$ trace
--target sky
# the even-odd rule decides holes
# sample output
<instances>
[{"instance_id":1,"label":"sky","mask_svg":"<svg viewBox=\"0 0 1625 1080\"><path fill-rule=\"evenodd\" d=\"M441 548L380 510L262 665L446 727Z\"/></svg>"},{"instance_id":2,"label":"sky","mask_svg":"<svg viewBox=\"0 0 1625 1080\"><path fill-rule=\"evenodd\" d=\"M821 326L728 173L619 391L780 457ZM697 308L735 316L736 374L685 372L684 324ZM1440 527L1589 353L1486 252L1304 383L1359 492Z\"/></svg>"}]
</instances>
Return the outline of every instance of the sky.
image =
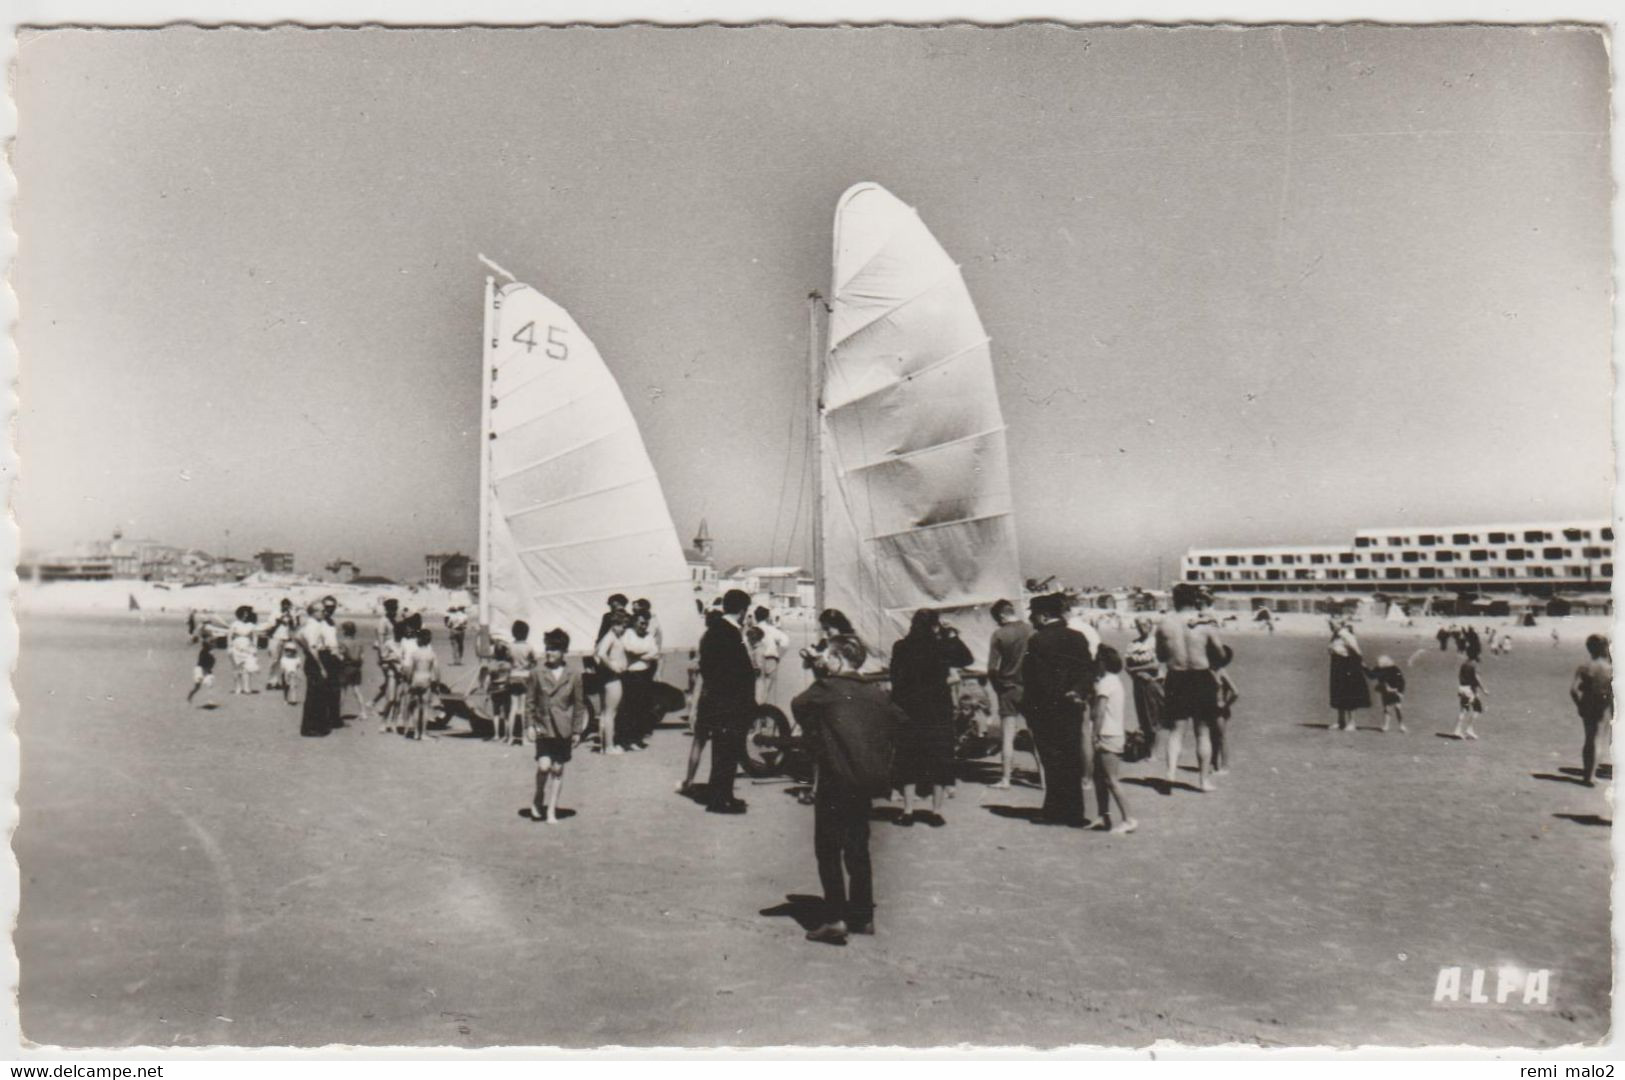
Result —
<instances>
[{"instance_id":1,"label":"sky","mask_svg":"<svg viewBox=\"0 0 1625 1080\"><path fill-rule=\"evenodd\" d=\"M423 553L476 547L482 252L568 308L622 382L684 537L706 518L722 563L808 561L807 499L798 496L807 401L807 292L828 287L832 211L851 183L876 180L913 206L961 267L991 341L1008 440L1023 572L1097 584L1155 583L1189 546L1348 541L1357 527L1608 516L1612 489L1608 63L1602 35L1582 30L1491 28L1103 29L1033 25L1004 29L58 30L22 42L15 77L21 471L13 499L24 549L47 550L113 531L217 551L292 550L305 571L342 556L389 577L421 575Z\"/></svg>"}]
</instances>

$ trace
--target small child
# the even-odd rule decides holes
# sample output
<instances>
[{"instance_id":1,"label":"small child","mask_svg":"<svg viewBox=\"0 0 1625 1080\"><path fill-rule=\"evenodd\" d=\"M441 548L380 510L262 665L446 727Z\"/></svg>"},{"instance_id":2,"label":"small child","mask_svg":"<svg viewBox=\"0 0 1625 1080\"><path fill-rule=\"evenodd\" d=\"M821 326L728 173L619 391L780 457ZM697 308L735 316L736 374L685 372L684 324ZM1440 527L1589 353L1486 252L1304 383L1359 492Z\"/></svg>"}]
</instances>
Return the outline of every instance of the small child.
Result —
<instances>
[{"instance_id":1,"label":"small child","mask_svg":"<svg viewBox=\"0 0 1625 1080\"><path fill-rule=\"evenodd\" d=\"M428 697L438 679L437 658L431 646L432 632L426 628L417 631L416 646L411 652L407 662L408 700L406 710L407 736L411 737L415 731L416 738L420 741L424 738L428 708Z\"/></svg>"},{"instance_id":2,"label":"small child","mask_svg":"<svg viewBox=\"0 0 1625 1080\"><path fill-rule=\"evenodd\" d=\"M1404 673L1387 654L1379 655L1375 668L1366 668L1366 674L1374 683L1378 691L1382 710L1382 731L1387 733L1391 721L1396 721L1399 733L1407 733L1402 707L1406 684Z\"/></svg>"},{"instance_id":3,"label":"small child","mask_svg":"<svg viewBox=\"0 0 1625 1080\"><path fill-rule=\"evenodd\" d=\"M1231 757L1229 751L1228 730L1234 704L1239 698L1239 691L1227 668L1215 671L1217 708L1212 744L1212 763L1215 774L1228 774Z\"/></svg>"},{"instance_id":4,"label":"small child","mask_svg":"<svg viewBox=\"0 0 1625 1080\"><path fill-rule=\"evenodd\" d=\"M1487 695L1487 690L1480 679L1476 662L1469 654L1460 667L1458 675L1458 699L1459 703L1458 718L1454 734L1457 739L1478 739L1473 730L1474 717L1483 713L1483 702Z\"/></svg>"},{"instance_id":5,"label":"small child","mask_svg":"<svg viewBox=\"0 0 1625 1080\"><path fill-rule=\"evenodd\" d=\"M358 638L355 622L346 621L341 624L339 648L341 677L340 681L341 695L347 692L353 695L358 705L360 718L364 723L369 717L369 709L362 692L364 651Z\"/></svg>"},{"instance_id":6,"label":"small child","mask_svg":"<svg viewBox=\"0 0 1625 1080\"><path fill-rule=\"evenodd\" d=\"M279 676L279 685L283 689L285 703L296 704L296 689L303 670L303 660L301 650L297 642L291 639L283 639L280 645L276 671Z\"/></svg>"},{"instance_id":7,"label":"small child","mask_svg":"<svg viewBox=\"0 0 1625 1080\"><path fill-rule=\"evenodd\" d=\"M544 651L543 663L528 676L524 700L530 732L535 748L536 776L531 818L551 824L558 823L557 808L564 770L580 740L587 716L586 699L580 676L567 668L566 659L570 638L566 631L556 628L543 634Z\"/></svg>"},{"instance_id":8,"label":"small child","mask_svg":"<svg viewBox=\"0 0 1625 1080\"><path fill-rule=\"evenodd\" d=\"M501 745L507 745L510 738L510 724L512 716L513 696L511 690L511 683L513 668L511 653L507 645L500 641L494 643L492 656L487 666L487 690L495 721L496 740Z\"/></svg>"},{"instance_id":9,"label":"small child","mask_svg":"<svg viewBox=\"0 0 1625 1080\"><path fill-rule=\"evenodd\" d=\"M382 683L373 700L374 706L383 701L380 717L380 734L392 730L399 711L399 690L401 679L401 627L395 625L386 637L375 643L382 675Z\"/></svg>"},{"instance_id":10,"label":"small child","mask_svg":"<svg viewBox=\"0 0 1625 1080\"><path fill-rule=\"evenodd\" d=\"M215 665L212 640L208 634L204 634L201 640L201 645L193 671L193 685L187 696L187 701L189 705L200 689L213 686L213 672Z\"/></svg>"},{"instance_id":11,"label":"small child","mask_svg":"<svg viewBox=\"0 0 1625 1080\"><path fill-rule=\"evenodd\" d=\"M1121 758L1127 745L1124 718L1125 692L1121 677L1123 662L1118 650L1102 644L1097 657L1103 672L1096 681L1092 699L1092 737L1094 749L1094 782L1102 828L1114 833L1131 833L1138 827L1130 814L1117 779ZM1110 812L1113 799L1122 816L1113 825Z\"/></svg>"}]
</instances>

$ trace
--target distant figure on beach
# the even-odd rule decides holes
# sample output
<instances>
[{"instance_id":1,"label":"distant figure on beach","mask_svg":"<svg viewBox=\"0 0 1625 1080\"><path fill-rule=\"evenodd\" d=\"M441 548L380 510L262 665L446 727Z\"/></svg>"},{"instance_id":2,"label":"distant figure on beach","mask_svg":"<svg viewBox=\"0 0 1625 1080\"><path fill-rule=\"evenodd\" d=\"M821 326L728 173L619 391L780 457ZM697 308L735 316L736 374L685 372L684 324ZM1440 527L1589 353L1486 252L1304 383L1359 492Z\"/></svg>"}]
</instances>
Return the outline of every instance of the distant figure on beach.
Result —
<instances>
[{"instance_id":1,"label":"distant figure on beach","mask_svg":"<svg viewBox=\"0 0 1625 1080\"><path fill-rule=\"evenodd\" d=\"M298 703L298 691L302 673L302 655L299 645L290 637L283 639L273 636L270 662L277 679L277 686L282 689L285 703L292 705Z\"/></svg>"},{"instance_id":2,"label":"distant figure on beach","mask_svg":"<svg viewBox=\"0 0 1625 1080\"><path fill-rule=\"evenodd\" d=\"M570 671L565 662L570 640L567 632L556 628L544 633L544 662L530 674L526 696L527 722L535 748L536 777L531 819L551 824L557 823L557 807L565 768L580 740L587 718L587 708L580 676Z\"/></svg>"},{"instance_id":3,"label":"distant figure on beach","mask_svg":"<svg viewBox=\"0 0 1625 1080\"><path fill-rule=\"evenodd\" d=\"M1163 727L1167 733L1166 781L1171 787L1176 781L1184 726L1187 722L1194 731L1199 775L1199 791L1208 792L1217 789L1210 774L1213 735L1217 722L1217 683L1212 673L1217 661L1227 661L1229 649L1221 640L1216 622L1205 612L1209 597L1198 585L1182 581L1172 588L1173 612L1163 618L1157 629L1157 658L1167 665Z\"/></svg>"},{"instance_id":4,"label":"distant figure on beach","mask_svg":"<svg viewBox=\"0 0 1625 1080\"><path fill-rule=\"evenodd\" d=\"M1463 649L1468 659L1475 662L1481 659L1483 651L1483 643L1475 627L1468 626L1463 635Z\"/></svg>"},{"instance_id":5,"label":"distant figure on beach","mask_svg":"<svg viewBox=\"0 0 1625 1080\"><path fill-rule=\"evenodd\" d=\"M760 641L754 648L754 658L758 672L757 701L771 704L775 692L782 658L790 643L790 637L774 623L771 612L766 606L757 606L754 612L754 625L761 633Z\"/></svg>"},{"instance_id":6,"label":"distant figure on beach","mask_svg":"<svg viewBox=\"0 0 1625 1080\"><path fill-rule=\"evenodd\" d=\"M1030 614L1035 630L1027 646L1023 667L1023 713L1041 763L1045 796L1039 819L1044 823L1082 827L1087 824L1082 785L1093 764L1092 744L1086 747L1082 726L1095 685L1096 665L1086 637L1065 625L1065 602L1059 594L1035 597L1030 604Z\"/></svg>"},{"instance_id":7,"label":"distant figure on beach","mask_svg":"<svg viewBox=\"0 0 1625 1080\"><path fill-rule=\"evenodd\" d=\"M1477 661L1469 655L1458 669L1458 717L1454 733L1457 740L1467 739L1474 740L1478 738L1473 729L1474 720L1482 716L1487 691L1478 672Z\"/></svg>"},{"instance_id":8,"label":"distant figure on beach","mask_svg":"<svg viewBox=\"0 0 1625 1080\"><path fill-rule=\"evenodd\" d=\"M291 644L293 635L297 629L299 621L294 611L291 599L283 598L279 605L279 613L274 624L268 650L270 669L265 689L286 689L285 666L282 662L286 654L285 646ZM285 692L285 701L289 697Z\"/></svg>"},{"instance_id":9,"label":"distant figure on beach","mask_svg":"<svg viewBox=\"0 0 1625 1080\"><path fill-rule=\"evenodd\" d=\"M453 605L447 612L444 619L452 654L452 664L457 665L463 664L464 659L466 634L469 618L462 605Z\"/></svg>"},{"instance_id":10,"label":"distant figure on beach","mask_svg":"<svg viewBox=\"0 0 1625 1080\"><path fill-rule=\"evenodd\" d=\"M1381 730L1386 733L1392 721L1397 722L1398 732L1407 733L1403 712L1403 700L1407 682L1403 672L1389 655L1379 655L1375 667L1366 669L1366 674L1373 682L1378 692L1383 715Z\"/></svg>"},{"instance_id":11,"label":"distant figure on beach","mask_svg":"<svg viewBox=\"0 0 1625 1080\"><path fill-rule=\"evenodd\" d=\"M988 649L987 670L990 686L996 698L1000 729L1001 751L1001 778L993 787L999 789L1010 789L1012 782L1016 733L1024 724L1021 713L1023 688L1022 670L1028 644L1034 632L1033 627L1019 616L1014 603L1008 599L1001 599L992 606L991 613L997 625L991 636Z\"/></svg>"},{"instance_id":12,"label":"distant figure on beach","mask_svg":"<svg viewBox=\"0 0 1625 1080\"><path fill-rule=\"evenodd\" d=\"M206 635L201 642L193 671L193 685L186 698L189 705L201 689L213 687L214 680L213 673L215 665L212 641Z\"/></svg>"},{"instance_id":13,"label":"distant figure on beach","mask_svg":"<svg viewBox=\"0 0 1625 1080\"><path fill-rule=\"evenodd\" d=\"M722 616L710 623L700 643L701 693L697 707L696 740L702 727L711 742L712 761L708 787L707 812L722 814L744 814L748 805L734 796L734 785L739 763L744 754L744 738L755 713L755 672L744 639L744 619L750 607L750 594L732 588L722 597Z\"/></svg>"},{"instance_id":14,"label":"distant figure on beach","mask_svg":"<svg viewBox=\"0 0 1625 1080\"><path fill-rule=\"evenodd\" d=\"M249 605L241 605L235 611L235 620L228 629L228 654L234 667L234 679L233 694L251 694L255 692L252 686L252 676L260 670L257 656L258 646L257 637L259 632L254 611Z\"/></svg>"},{"instance_id":15,"label":"distant figure on beach","mask_svg":"<svg viewBox=\"0 0 1625 1080\"><path fill-rule=\"evenodd\" d=\"M1093 776L1100 819L1099 827L1113 833L1125 834L1135 831L1137 823L1130 813L1118 781L1120 763L1126 748L1125 711L1125 696L1121 673L1124 667L1121 655L1109 646L1103 646L1098 655L1099 674L1092 692L1090 741L1093 749ZM1114 802L1120 814L1113 823L1111 810Z\"/></svg>"},{"instance_id":16,"label":"distant figure on beach","mask_svg":"<svg viewBox=\"0 0 1625 1080\"><path fill-rule=\"evenodd\" d=\"M513 666L510 651L506 642L500 640L493 642L491 655L485 664L485 689L493 716L495 739L499 745L522 744L519 732L522 725L513 716L513 700L511 689Z\"/></svg>"},{"instance_id":17,"label":"distant figure on beach","mask_svg":"<svg viewBox=\"0 0 1625 1080\"><path fill-rule=\"evenodd\" d=\"M300 735L307 737L322 737L331 733L339 693L338 680L340 676L336 630L323 616L323 608L319 603L313 602L307 606L305 619L298 632L296 639L302 653L306 687L301 719Z\"/></svg>"},{"instance_id":18,"label":"distant figure on beach","mask_svg":"<svg viewBox=\"0 0 1625 1080\"><path fill-rule=\"evenodd\" d=\"M623 606L615 608L604 616L605 630L596 645L594 656L603 696L603 706L599 716L599 751L605 754L618 755L625 753L624 734L617 728L625 691L624 675L628 665L628 657L622 638L628 631L630 620Z\"/></svg>"},{"instance_id":19,"label":"distant figure on beach","mask_svg":"<svg viewBox=\"0 0 1625 1080\"><path fill-rule=\"evenodd\" d=\"M1157 657L1155 630L1157 621L1147 616L1139 616L1134 622L1136 636L1130 644L1124 658L1126 670L1131 680L1142 756L1152 755L1161 731L1165 701L1162 667Z\"/></svg>"},{"instance_id":20,"label":"distant figure on beach","mask_svg":"<svg viewBox=\"0 0 1625 1080\"><path fill-rule=\"evenodd\" d=\"M414 736L419 741L424 740L428 711L428 699L439 677L437 657L432 648L432 632L425 627L417 632L417 648L413 650L406 674L408 698L405 719L408 737Z\"/></svg>"},{"instance_id":21,"label":"distant figure on beach","mask_svg":"<svg viewBox=\"0 0 1625 1080\"><path fill-rule=\"evenodd\" d=\"M531 627L526 620L514 620L510 627L511 640L507 643L512 666L509 684L509 691L511 699L512 737L522 743L524 738L523 729L527 714L525 697L528 692L529 676L542 663L542 655L530 637Z\"/></svg>"},{"instance_id":22,"label":"distant figure on beach","mask_svg":"<svg viewBox=\"0 0 1625 1080\"><path fill-rule=\"evenodd\" d=\"M364 723L370 719L368 706L362 691L364 659L363 647L357 636L357 628L354 622L345 620L339 628L340 694L339 709L343 707L343 696L347 694L357 702L358 720Z\"/></svg>"},{"instance_id":23,"label":"distant figure on beach","mask_svg":"<svg viewBox=\"0 0 1625 1080\"><path fill-rule=\"evenodd\" d=\"M823 922L805 935L809 941L843 946L849 933L873 935L875 908L869 841L870 802L889 788L894 735L905 718L880 685L857 676L867 660L867 650L855 636L838 636L829 640L822 660L823 676L792 701L792 713L811 746L819 779L814 799L814 849L824 901Z\"/></svg>"},{"instance_id":24,"label":"distant figure on beach","mask_svg":"<svg viewBox=\"0 0 1625 1080\"><path fill-rule=\"evenodd\" d=\"M1613 721L1612 666L1608 639L1599 634L1591 634L1586 640L1588 659L1576 669L1569 693L1582 721L1584 732L1582 755L1583 783L1587 786L1594 786L1597 763L1596 740L1602 725Z\"/></svg>"},{"instance_id":25,"label":"distant figure on beach","mask_svg":"<svg viewBox=\"0 0 1625 1080\"><path fill-rule=\"evenodd\" d=\"M1355 711L1371 707L1370 689L1366 679L1362 653L1351 620L1333 617L1328 620L1331 636L1328 646L1330 661L1329 694L1331 707L1337 714L1335 723L1327 730L1352 732L1356 730Z\"/></svg>"},{"instance_id":26,"label":"distant figure on beach","mask_svg":"<svg viewBox=\"0 0 1625 1080\"><path fill-rule=\"evenodd\" d=\"M931 797L930 816L921 815L921 820L936 828L946 824L942 812L948 786L954 782L954 703L948 680L951 669L969 667L975 660L953 626L943 623L938 612L922 608L913 613L909 633L895 644L891 658L892 700L908 718L898 732L893 782L903 793L903 812L898 824L913 825L915 795Z\"/></svg>"},{"instance_id":27,"label":"distant figure on beach","mask_svg":"<svg viewBox=\"0 0 1625 1080\"><path fill-rule=\"evenodd\" d=\"M381 701L385 703L384 708L380 715L382 722L394 713L390 706L396 699L399 680L399 664L400 660L399 639L396 629L399 619L398 600L387 597L382 603L383 613L375 625L373 646L380 666L381 683L371 702L373 707L378 707Z\"/></svg>"}]
</instances>

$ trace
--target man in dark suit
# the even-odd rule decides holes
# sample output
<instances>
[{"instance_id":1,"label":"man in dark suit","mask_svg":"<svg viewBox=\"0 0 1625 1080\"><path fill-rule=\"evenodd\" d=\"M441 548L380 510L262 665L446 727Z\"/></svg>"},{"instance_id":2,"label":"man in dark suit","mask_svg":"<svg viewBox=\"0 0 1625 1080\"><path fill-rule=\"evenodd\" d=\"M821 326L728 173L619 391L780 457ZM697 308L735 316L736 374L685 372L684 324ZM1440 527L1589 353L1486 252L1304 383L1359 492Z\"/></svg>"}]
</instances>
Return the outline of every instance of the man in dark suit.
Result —
<instances>
[{"instance_id":1,"label":"man in dark suit","mask_svg":"<svg viewBox=\"0 0 1625 1080\"><path fill-rule=\"evenodd\" d=\"M1029 642L1023 664L1023 711L1043 769L1045 796L1041 821L1080 827L1086 824L1083 795L1082 728L1086 705L1092 695L1095 667L1088 641L1081 633L1064 625L1064 600L1059 594L1036 597L1031 604L1032 624L1037 628Z\"/></svg>"},{"instance_id":2,"label":"man in dark suit","mask_svg":"<svg viewBox=\"0 0 1625 1080\"><path fill-rule=\"evenodd\" d=\"M750 605L750 595L738 589L728 591L722 599L722 616L710 621L699 645L701 691L696 712L696 736L703 730L712 745L712 764L708 787L707 811L715 813L743 814L747 804L733 796L733 786L739 762L744 753L744 740L756 708L755 694L756 674L744 637L744 619Z\"/></svg>"},{"instance_id":3,"label":"man in dark suit","mask_svg":"<svg viewBox=\"0 0 1625 1080\"><path fill-rule=\"evenodd\" d=\"M890 788L895 734L907 717L878 683L862 680L857 674L867 657L864 645L853 635L833 637L824 655L825 675L793 700L792 710L815 753L818 775L814 817L814 849L825 900L825 922L805 935L809 941L845 945L848 933L873 934L875 910L869 844L870 801Z\"/></svg>"}]
</instances>

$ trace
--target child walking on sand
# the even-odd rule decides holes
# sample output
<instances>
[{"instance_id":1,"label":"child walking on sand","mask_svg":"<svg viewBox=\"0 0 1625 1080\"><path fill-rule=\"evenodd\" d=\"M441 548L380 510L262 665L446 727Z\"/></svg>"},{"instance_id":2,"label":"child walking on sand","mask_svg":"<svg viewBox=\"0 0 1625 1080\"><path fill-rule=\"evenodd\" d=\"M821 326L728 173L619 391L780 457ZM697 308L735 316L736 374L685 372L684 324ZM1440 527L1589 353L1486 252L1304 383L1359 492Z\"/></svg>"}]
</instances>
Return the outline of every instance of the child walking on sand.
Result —
<instances>
[{"instance_id":1,"label":"child walking on sand","mask_svg":"<svg viewBox=\"0 0 1625 1080\"><path fill-rule=\"evenodd\" d=\"M527 681L525 701L531 736L535 747L536 777L531 819L557 824L557 807L565 767L579 742L587 714L585 695L580 676L567 668L565 659L570 640L567 632L556 628L543 634L544 656L542 665L531 673Z\"/></svg>"},{"instance_id":2,"label":"child walking on sand","mask_svg":"<svg viewBox=\"0 0 1625 1080\"><path fill-rule=\"evenodd\" d=\"M437 658L431 646L432 632L425 628L417 632L416 647L410 654L407 663L408 699L405 718L408 738L414 735L420 742L424 737L428 708L428 697L438 679Z\"/></svg>"},{"instance_id":3,"label":"child walking on sand","mask_svg":"<svg viewBox=\"0 0 1625 1080\"><path fill-rule=\"evenodd\" d=\"M512 655L506 643L498 641L493 644L492 656L487 665L487 689L495 723L495 738L498 743L505 746L518 732L513 723L513 697L511 683L513 676Z\"/></svg>"},{"instance_id":4,"label":"child walking on sand","mask_svg":"<svg viewBox=\"0 0 1625 1080\"><path fill-rule=\"evenodd\" d=\"M193 671L193 685L187 696L187 702L190 703L201 688L213 688L213 673L215 662L211 637L206 633L201 640L201 645Z\"/></svg>"},{"instance_id":5,"label":"child walking on sand","mask_svg":"<svg viewBox=\"0 0 1625 1080\"><path fill-rule=\"evenodd\" d=\"M1225 667L1215 672L1217 710L1212 742L1212 757L1214 772L1218 774L1228 773L1231 760L1229 751L1228 728L1234 704L1239 698L1239 690Z\"/></svg>"},{"instance_id":6,"label":"child walking on sand","mask_svg":"<svg viewBox=\"0 0 1625 1080\"><path fill-rule=\"evenodd\" d=\"M1378 691L1382 710L1382 732L1388 732L1390 722L1396 722L1400 733L1407 733L1402 707L1406 684L1404 673L1387 654L1379 655L1376 667L1367 669L1367 675L1374 683Z\"/></svg>"},{"instance_id":7,"label":"child walking on sand","mask_svg":"<svg viewBox=\"0 0 1625 1080\"><path fill-rule=\"evenodd\" d=\"M1458 675L1458 718L1454 733L1457 739L1478 739L1473 727L1474 720L1483 713L1483 702L1487 695L1487 690L1480 679L1476 660L1469 654L1460 667Z\"/></svg>"},{"instance_id":8,"label":"child walking on sand","mask_svg":"<svg viewBox=\"0 0 1625 1080\"><path fill-rule=\"evenodd\" d=\"M1118 777L1121 758L1126 748L1126 733L1124 723L1125 692L1121 676L1123 662L1118 650L1103 644L1096 655L1103 672L1095 682L1091 709L1094 756L1094 780L1101 823L1099 827L1113 833L1130 833L1138 827L1124 800ZM1116 823L1112 823L1111 810L1113 800L1121 814Z\"/></svg>"}]
</instances>

